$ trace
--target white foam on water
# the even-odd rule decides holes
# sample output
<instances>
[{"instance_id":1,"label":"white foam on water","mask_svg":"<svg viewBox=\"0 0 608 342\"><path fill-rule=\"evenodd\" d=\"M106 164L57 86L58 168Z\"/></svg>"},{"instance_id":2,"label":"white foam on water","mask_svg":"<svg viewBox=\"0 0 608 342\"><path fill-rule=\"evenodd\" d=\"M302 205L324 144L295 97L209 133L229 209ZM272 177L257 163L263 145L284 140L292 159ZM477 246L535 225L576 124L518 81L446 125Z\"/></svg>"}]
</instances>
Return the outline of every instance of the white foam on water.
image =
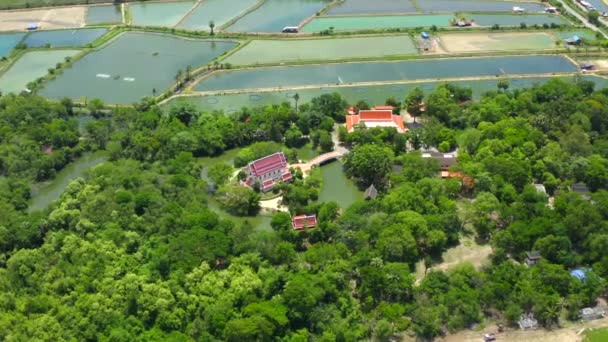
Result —
<instances>
[{"instance_id":1,"label":"white foam on water","mask_svg":"<svg viewBox=\"0 0 608 342\"><path fill-rule=\"evenodd\" d=\"M97 74L96 77L101 78L110 78L111 76L107 74Z\"/></svg>"},{"instance_id":2,"label":"white foam on water","mask_svg":"<svg viewBox=\"0 0 608 342\"><path fill-rule=\"evenodd\" d=\"M130 77L126 77L122 79L125 81L130 82L134 82L135 80L135 78Z\"/></svg>"}]
</instances>

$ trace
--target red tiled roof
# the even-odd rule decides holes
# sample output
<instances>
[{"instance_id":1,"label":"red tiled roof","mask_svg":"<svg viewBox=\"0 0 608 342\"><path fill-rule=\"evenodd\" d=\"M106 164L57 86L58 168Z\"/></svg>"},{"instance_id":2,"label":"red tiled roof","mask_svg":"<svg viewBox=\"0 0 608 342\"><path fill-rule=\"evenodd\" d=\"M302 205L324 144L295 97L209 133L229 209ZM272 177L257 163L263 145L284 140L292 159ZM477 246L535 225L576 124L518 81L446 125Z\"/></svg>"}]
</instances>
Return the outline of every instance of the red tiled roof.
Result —
<instances>
[{"instance_id":1,"label":"red tiled roof","mask_svg":"<svg viewBox=\"0 0 608 342\"><path fill-rule=\"evenodd\" d=\"M290 181L294 178L293 177L291 173L291 172L287 171L289 172L284 173L281 177L282 181L286 181L284 182Z\"/></svg>"},{"instance_id":2,"label":"red tiled roof","mask_svg":"<svg viewBox=\"0 0 608 342\"><path fill-rule=\"evenodd\" d=\"M359 116L362 121L390 121L391 119L392 113L392 109L390 110L360 110L359 112Z\"/></svg>"},{"instance_id":3,"label":"red tiled roof","mask_svg":"<svg viewBox=\"0 0 608 342\"><path fill-rule=\"evenodd\" d=\"M376 106L371 108L373 109L371 110L391 110L391 111L395 108L392 106Z\"/></svg>"},{"instance_id":4,"label":"red tiled roof","mask_svg":"<svg viewBox=\"0 0 608 342\"><path fill-rule=\"evenodd\" d=\"M277 153L267 156L257 160L250 163L250 170L254 176L261 176L268 173L282 169L286 167L287 163L285 156L282 151Z\"/></svg>"},{"instance_id":5,"label":"red tiled roof","mask_svg":"<svg viewBox=\"0 0 608 342\"><path fill-rule=\"evenodd\" d=\"M317 226L317 220L316 215L300 215L292 218L292 225L294 230L299 230L305 228L313 228Z\"/></svg>"},{"instance_id":6,"label":"red tiled roof","mask_svg":"<svg viewBox=\"0 0 608 342\"><path fill-rule=\"evenodd\" d=\"M267 180L262 183L262 190L265 190L273 187L274 185L274 180Z\"/></svg>"}]
</instances>

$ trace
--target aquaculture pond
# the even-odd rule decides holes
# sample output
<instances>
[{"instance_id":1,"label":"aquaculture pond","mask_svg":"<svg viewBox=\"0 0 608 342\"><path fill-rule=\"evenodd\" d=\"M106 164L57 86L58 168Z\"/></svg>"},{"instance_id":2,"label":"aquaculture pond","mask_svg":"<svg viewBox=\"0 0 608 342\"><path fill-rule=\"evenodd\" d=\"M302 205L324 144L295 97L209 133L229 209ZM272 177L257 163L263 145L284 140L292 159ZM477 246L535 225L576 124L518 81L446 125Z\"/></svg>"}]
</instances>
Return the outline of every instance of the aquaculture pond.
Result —
<instances>
[{"instance_id":1,"label":"aquaculture pond","mask_svg":"<svg viewBox=\"0 0 608 342\"><path fill-rule=\"evenodd\" d=\"M405 35L398 36L387 36L327 39L293 40L254 40L223 61L236 65L264 64L293 61L320 60L330 60L354 58L376 57L400 55L417 54L418 51L410 37ZM374 46L374 49L365 49L364 46Z\"/></svg>"},{"instance_id":2,"label":"aquaculture pond","mask_svg":"<svg viewBox=\"0 0 608 342\"><path fill-rule=\"evenodd\" d=\"M47 74L49 68L54 67L57 63L65 61L65 57L76 55L79 51L77 50L56 50L54 51L35 51L26 53L10 67L10 69L0 76L0 91L6 94L12 92L19 93L25 89L28 83Z\"/></svg>"},{"instance_id":3,"label":"aquaculture pond","mask_svg":"<svg viewBox=\"0 0 608 342\"><path fill-rule=\"evenodd\" d=\"M300 97L299 104L308 103L313 98L325 94L335 92L339 93L350 103L355 103L360 100L364 100L372 105L383 104L386 99L390 97L401 99L414 87L421 87L426 94L445 82L410 82L412 83L388 84L369 86L354 86L322 87L311 89L274 91L266 92L248 92L236 94L229 94L216 96L208 95L204 96L182 97L174 99L162 106L166 110L179 103L190 103L205 111L222 110L226 113L234 113L245 107L263 106L273 104L279 104L283 102L288 102L294 105L293 97L297 93ZM473 95L476 99L485 91L497 89L497 80L486 79L482 80L452 81L453 84L469 87L473 90ZM510 85L509 89L516 89L529 87L546 82L551 77L533 77L509 79ZM602 77L592 76L583 76L583 79L594 81L597 88L608 86L608 80ZM574 80L574 77L559 77L568 80Z\"/></svg>"},{"instance_id":4,"label":"aquaculture pond","mask_svg":"<svg viewBox=\"0 0 608 342\"><path fill-rule=\"evenodd\" d=\"M40 94L44 96L57 99L66 96L77 100L85 98L99 98L107 103L116 104L129 104L138 101L143 97L161 93L174 82L177 70L185 70L189 65L193 68L206 64L218 56L234 47L236 43L229 41L205 40L196 40L186 39L160 34L136 32L128 32L123 34L102 49L89 54L76 62L71 68L67 69L53 81L48 83ZM86 87L81 86L86 83Z\"/></svg>"},{"instance_id":5,"label":"aquaculture pond","mask_svg":"<svg viewBox=\"0 0 608 342\"><path fill-rule=\"evenodd\" d=\"M567 39L572 37L576 35L583 39L586 39L592 41L597 39L596 36L595 32L588 30L564 30L566 31L561 31L554 33L561 39Z\"/></svg>"},{"instance_id":6,"label":"aquaculture pond","mask_svg":"<svg viewBox=\"0 0 608 342\"><path fill-rule=\"evenodd\" d=\"M285 26L298 26L304 19L313 15L330 3L325 0L266 0L262 6L238 20L227 28L226 31L245 32L280 32Z\"/></svg>"},{"instance_id":7,"label":"aquaculture pond","mask_svg":"<svg viewBox=\"0 0 608 342\"><path fill-rule=\"evenodd\" d=\"M106 23L118 23L122 22L122 13L120 5L101 5L97 6L91 6L87 8L86 23L90 25Z\"/></svg>"},{"instance_id":8,"label":"aquaculture pond","mask_svg":"<svg viewBox=\"0 0 608 342\"><path fill-rule=\"evenodd\" d=\"M106 157L105 152L101 152L84 154L83 156L68 165L56 174L56 177L50 181L36 184L32 190L32 197L30 205L28 209L30 212L42 210L46 208L53 202L59 199L61 195L70 182L85 175L86 171L92 167L106 161Z\"/></svg>"},{"instance_id":9,"label":"aquaculture pond","mask_svg":"<svg viewBox=\"0 0 608 342\"><path fill-rule=\"evenodd\" d=\"M355 184L347 177L343 171L343 164L339 161L334 161L321 166L320 168L323 179L323 186L319 194L318 202L324 202L335 201L343 208L347 208L355 202L363 199L364 197L363 192L359 190Z\"/></svg>"},{"instance_id":10,"label":"aquaculture pond","mask_svg":"<svg viewBox=\"0 0 608 342\"><path fill-rule=\"evenodd\" d=\"M90 28L88 29L70 29L64 30L42 31L34 32L28 35L24 42L29 47L43 47L48 44L52 47L77 47L84 46L96 40L109 31L105 28Z\"/></svg>"},{"instance_id":11,"label":"aquaculture pond","mask_svg":"<svg viewBox=\"0 0 608 342\"><path fill-rule=\"evenodd\" d=\"M602 0L587 0L587 2L588 2L596 8L596 10L600 12L600 13L607 12L608 12L608 5Z\"/></svg>"},{"instance_id":12,"label":"aquaculture pond","mask_svg":"<svg viewBox=\"0 0 608 342\"><path fill-rule=\"evenodd\" d=\"M465 17L474 21L475 24L479 26L490 27L496 24L500 26L520 26L522 22L528 26L548 24L553 24L562 25L571 24L564 17L556 15L542 14L511 15L478 14L466 14Z\"/></svg>"},{"instance_id":13,"label":"aquaculture pond","mask_svg":"<svg viewBox=\"0 0 608 342\"><path fill-rule=\"evenodd\" d=\"M366 16L344 17L316 17L303 27L302 32L318 32L329 29L333 27L335 31L352 31L359 30L382 29L411 28L422 27L429 28L433 26L440 27L450 27L450 20L455 17L452 15L443 14L439 15L412 15L390 16Z\"/></svg>"},{"instance_id":14,"label":"aquaculture pond","mask_svg":"<svg viewBox=\"0 0 608 342\"><path fill-rule=\"evenodd\" d=\"M345 0L345 1L333 7L326 12L326 14L331 15L367 14L373 14L396 13L415 12L416 8L411 0L376 0L372 1L366 0Z\"/></svg>"},{"instance_id":15,"label":"aquaculture pond","mask_svg":"<svg viewBox=\"0 0 608 342\"><path fill-rule=\"evenodd\" d=\"M24 33L10 33L8 34L0 34L0 57L4 57L8 56L15 46L22 40L25 35Z\"/></svg>"},{"instance_id":16,"label":"aquaculture pond","mask_svg":"<svg viewBox=\"0 0 608 342\"><path fill-rule=\"evenodd\" d=\"M480 12L511 12L515 6L524 8L528 13L533 12L544 12L545 6L539 2L504 1L486 0L424 0L416 2L418 10L424 12L465 12L469 11Z\"/></svg>"},{"instance_id":17,"label":"aquaculture pond","mask_svg":"<svg viewBox=\"0 0 608 342\"><path fill-rule=\"evenodd\" d=\"M235 17L253 7L259 0L205 0L200 2L194 10L180 22L179 27L185 29L201 31L210 31L209 22L213 21L216 29L221 27Z\"/></svg>"},{"instance_id":18,"label":"aquaculture pond","mask_svg":"<svg viewBox=\"0 0 608 342\"><path fill-rule=\"evenodd\" d=\"M415 60L392 62L368 62L295 66L260 68L219 72L212 74L196 85L196 91L218 91L232 89L242 89L337 84L345 84L359 82L395 81L404 80L453 78L519 74L546 74L577 71L577 67L568 59L562 56L507 56L497 57L437 59Z\"/></svg>"},{"instance_id":19,"label":"aquaculture pond","mask_svg":"<svg viewBox=\"0 0 608 342\"><path fill-rule=\"evenodd\" d=\"M141 26L174 27L194 5L195 1L186 1L184 2L170 2L160 3L156 2L144 3L129 3L129 10L131 14L133 24Z\"/></svg>"}]
</instances>

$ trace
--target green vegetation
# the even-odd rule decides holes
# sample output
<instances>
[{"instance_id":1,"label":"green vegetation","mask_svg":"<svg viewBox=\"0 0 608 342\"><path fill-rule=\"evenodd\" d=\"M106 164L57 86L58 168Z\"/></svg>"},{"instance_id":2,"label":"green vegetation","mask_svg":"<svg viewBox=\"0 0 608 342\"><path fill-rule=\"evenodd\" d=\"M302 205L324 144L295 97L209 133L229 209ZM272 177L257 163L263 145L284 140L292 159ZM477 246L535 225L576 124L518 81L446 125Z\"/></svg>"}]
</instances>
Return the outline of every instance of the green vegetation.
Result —
<instances>
[{"instance_id":1,"label":"green vegetation","mask_svg":"<svg viewBox=\"0 0 608 342\"><path fill-rule=\"evenodd\" d=\"M607 341L608 339L608 329L604 328L605 329L594 329L586 331L585 336L584 342L598 342Z\"/></svg>"},{"instance_id":2,"label":"green vegetation","mask_svg":"<svg viewBox=\"0 0 608 342\"><path fill-rule=\"evenodd\" d=\"M344 159L344 172L363 188L373 183L379 191L379 198L342 207L339 203L319 201L323 167L307 177L294 170L296 181L276 187L289 211L273 214L270 230L257 230L246 220L236 221L213 212L216 202L232 214L250 218L258 212L261 195L256 188L238 187L230 175L251 160L283 149L291 162L298 159L297 150L308 143L320 152L332 149L334 124L344 122L346 102L339 94L325 94L309 101L254 108L242 108L231 114L203 111L184 103L165 111L145 103L104 111L100 101L90 101L87 110L94 117L79 131L70 100L52 103L33 95L0 97L0 294L0 340L251 341L333 341L386 340L405 331L427 339L482 323L487 316L513 326L521 313L533 313L543 327L553 327L563 319L577 320L580 308L591 306L606 289L608 228L608 91L582 79L573 84L556 79L532 88L511 90L508 81L473 102L471 89L444 83L430 93L420 88L385 103L413 109L424 101L426 110L417 112L420 126L401 135L390 129L357 127L354 133L336 132L350 153ZM84 151L104 150L109 159L69 184L57 201L39 212L27 212L31 183L49 178ZM456 246L463 234L474 234L478 242L492 245L491 264L481 270L465 263L446 272L430 269L448 248ZM438 178L439 163L421 156L421 146L459 152L451 171L461 173L464 180ZM317 228L293 231L292 214L316 214ZM239 147L231 164L207 164L203 161ZM522 265L526 251L539 250L543 258L534 268ZM574 182L587 183L589 200L570 188ZM423 261L427 271L422 281L415 283L415 265ZM568 274L571 268L587 268L585 282ZM548 195L538 192L531 183L544 183ZM358 109L381 104L359 101ZM208 192L210 182L220 185L215 194Z\"/></svg>"}]
</instances>

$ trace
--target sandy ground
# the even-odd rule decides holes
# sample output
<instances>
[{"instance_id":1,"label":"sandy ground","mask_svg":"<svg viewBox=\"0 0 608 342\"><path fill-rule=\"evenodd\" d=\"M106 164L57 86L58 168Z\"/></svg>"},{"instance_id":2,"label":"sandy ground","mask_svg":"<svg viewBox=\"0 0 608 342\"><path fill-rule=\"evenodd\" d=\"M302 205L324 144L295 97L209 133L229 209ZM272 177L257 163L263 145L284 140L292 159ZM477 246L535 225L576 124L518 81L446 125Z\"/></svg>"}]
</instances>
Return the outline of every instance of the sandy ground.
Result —
<instances>
[{"instance_id":1,"label":"sandy ground","mask_svg":"<svg viewBox=\"0 0 608 342\"><path fill-rule=\"evenodd\" d=\"M72 28L84 27L85 23L86 8L82 6L73 7L49 8L33 10L26 10L4 11L0 12L0 31L10 31L25 30L29 24L38 24L43 31L49 29Z\"/></svg>"},{"instance_id":2,"label":"sandy ground","mask_svg":"<svg viewBox=\"0 0 608 342\"><path fill-rule=\"evenodd\" d=\"M280 205L280 201L282 200L282 196L280 196L270 200L264 200L260 201L260 206L263 210L274 211L282 211L287 212L288 208Z\"/></svg>"},{"instance_id":3,"label":"sandy ground","mask_svg":"<svg viewBox=\"0 0 608 342\"><path fill-rule=\"evenodd\" d=\"M606 71L608 70L608 60L604 59L600 60L593 60L585 61L587 60L581 61L579 59L579 62L590 63L594 65L597 70Z\"/></svg>"},{"instance_id":4,"label":"sandy ground","mask_svg":"<svg viewBox=\"0 0 608 342\"><path fill-rule=\"evenodd\" d=\"M472 52L496 50L525 49L535 50L542 49L553 48L546 46L535 46L531 43L527 44L521 39L525 39L541 35L546 35L546 33L458 33L454 34L445 34L440 37L440 47L447 52Z\"/></svg>"}]
</instances>

